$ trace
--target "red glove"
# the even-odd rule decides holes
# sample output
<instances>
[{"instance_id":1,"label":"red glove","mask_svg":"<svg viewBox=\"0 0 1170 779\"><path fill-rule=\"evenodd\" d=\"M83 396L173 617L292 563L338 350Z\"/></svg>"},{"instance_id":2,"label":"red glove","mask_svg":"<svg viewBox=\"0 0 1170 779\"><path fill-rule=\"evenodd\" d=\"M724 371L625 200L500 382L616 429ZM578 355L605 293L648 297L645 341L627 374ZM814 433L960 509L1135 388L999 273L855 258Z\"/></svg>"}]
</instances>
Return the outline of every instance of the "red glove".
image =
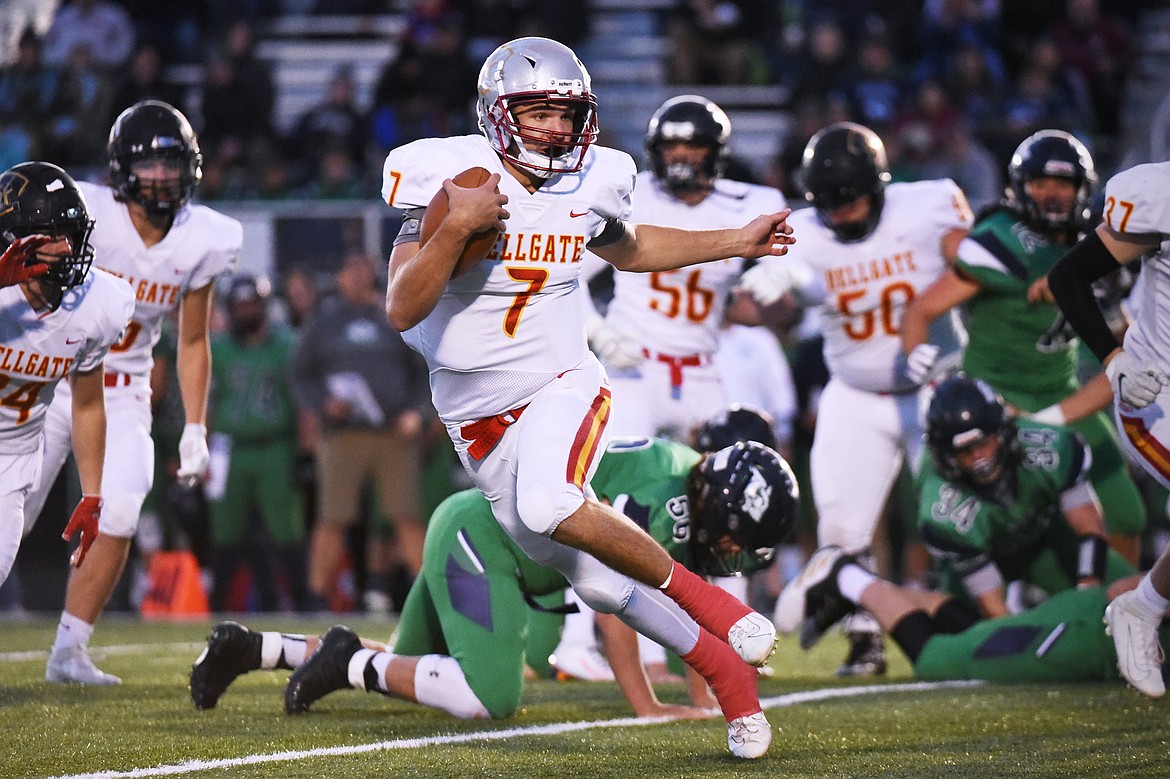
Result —
<instances>
[{"instance_id":1,"label":"red glove","mask_svg":"<svg viewBox=\"0 0 1170 779\"><path fill-rule=\"evenodd\" d=\"M48 264L41 262L29 263L38 248L54 239L50 236L36 234L15 239L0 256L0 287L8 287L44 274L49 268Z\"/></svg>"},{"instance_id":2,"label":"red glove","mask_svg":"<svg viewBox=\"0 0 1170 779\"><path fill-rule=\"evenodd\" d=\"M63 540L69 541L76 533L80 533L80 542L78 547L70 558L70 562L75 568L80 566L88 550L99 533L99 519L102 507L102 497L95 495L84 495L72 514L62 535Z\"/></svg>"}]
</instances>

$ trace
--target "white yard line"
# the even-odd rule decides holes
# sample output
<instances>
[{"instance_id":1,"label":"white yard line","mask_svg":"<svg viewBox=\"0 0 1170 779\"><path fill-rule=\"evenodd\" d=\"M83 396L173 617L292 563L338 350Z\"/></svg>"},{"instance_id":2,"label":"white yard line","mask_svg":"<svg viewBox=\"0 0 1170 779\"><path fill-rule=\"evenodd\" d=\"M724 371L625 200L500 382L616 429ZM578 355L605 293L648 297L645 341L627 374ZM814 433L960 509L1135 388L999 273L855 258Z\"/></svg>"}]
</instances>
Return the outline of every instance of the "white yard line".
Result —
<instances>
[{"instance_id":1,"label":"white yard line","mask_svg":"<svg viewBox=\"0 0 1170 779\"><path fill-rule=\"evenodd\" d=\"M379 751L422 748L438 745L493 741L523 737L553 735L593 729L644 726L668 722L670 718L622 718L584 722L558 723L472 733L393 740L360 745L332 747L252 755L236 758L186 761L182 763L123 771L109 771L60 776L53 779L120 779L124 777L146 777L169 776L267 763L294 761L321 757L353 755ZM982 683L967 681L925 682L822 689L795 693L763 699L760 703L764 709L781 708L819 701L885 693L915 692L970 687Z\"/></svg>"},{"instance_id":2,"label":"white yard line","mask_svg":"<svg viewBox=\"0 0 1170 779\"><path fill-rule=\"evenodd\" d=\"M95 657L146 654L160 651L168 651L179 652L186 651L197 652L204 647L206 642L176 642L172 643L144 644L99 646L89 647L90 654ZM9 662L43 660L47 659L49 652L45 650L34 650L7 652L0 653L0 662Z\"/></svg>"}]
</instances>

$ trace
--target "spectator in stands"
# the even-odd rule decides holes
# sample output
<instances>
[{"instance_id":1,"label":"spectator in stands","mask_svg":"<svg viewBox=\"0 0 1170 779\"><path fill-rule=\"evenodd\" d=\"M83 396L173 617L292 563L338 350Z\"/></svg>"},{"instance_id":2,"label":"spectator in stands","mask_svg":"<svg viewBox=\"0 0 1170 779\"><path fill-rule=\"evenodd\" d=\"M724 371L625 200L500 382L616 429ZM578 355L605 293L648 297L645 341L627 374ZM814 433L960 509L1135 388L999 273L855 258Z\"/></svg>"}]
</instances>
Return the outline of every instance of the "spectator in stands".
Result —
<instances>
[{"instance_id":1,"label":"spectator in stands","mask_svg":"<svg viewBox=\"0 0 1170 779\"><path fill-rule=\"evenodd\" d=\"M843 86L848 78L852 67L847 41L841 25L833 19L825 19L815 23L809 31L806 42L806 51L800 59L801 67L792 83L788 106L800 106L808 100L837 101L841 100Z\"/></svg>"},{"instance_id":2,"label":"spectator in stands","mask_svg":"<svg viewBox=\"0 0 1170 779\"><path fill-rule=\"evenodd\" d=\"M346 533L359 519L363 487L368 480L376 483L382 508L392 517L399 550L414 575L420 567L424 530L419 511L419 441L426 419L434 413L429 406L426 368L387 321L371 259L359 250L348 252L337 275L338 296L324 303L303 329L293 364L294 391L302 418L303 441L316 455L319 496L317 519L310 540L309 573L310 598L315 608L324 609L346 547Z\"/></svg>"},{"instance_id":3,"label":"spectator in stands","mask_svg":"<svg viewBox=\"0 0 1170 779\"><path fill-rule=\"evenodd\" d=\"M961 120L954 124L950 131L940 139L934 153L921 167L922 177L926 179L951 178L963 190L973 211L977 213L1000 200L1003 193L1003 182L1000 174L1001 166L991 152L973 133L967 121Z\"/></svg>"},{"instance_id":4,"label":"spectator in stands","mask_svg":"<svg viewBox=\"0 0 1170 779\"><path fill-rule=\"evenodd\" d=\"M111 109L108 124L112 123L123 110L140 101L150 99L159 100L181 108L185 103L183 90L176 85L165 80L163 76L163 61L158 47L152 43L142 43L137 47L126 71L117 82L111 102Z\"/></svg>"},{"instance_id":5,"label":"spectator in stands","mask_svg":"<svg viewBox=\"0 0 1170 779\"><path fill-rule=\"evenodd\" d=\"M130 58L135 40L135 31L129 15L123 7L107 0L74 0L59 8L45 37L45 59L50 64L65 68L72 66L74 50L83 47L87 49L94 65L103 70L112 71L124 65ZM103 112L98 120L104 122L106 117Z\"/></svg>"},{"instance_id":6,"label":"spectator in stands","mask_svg":"<svg viewBox=\"0 0 1170 779\"><path fill-rule=\"evenodd\" d=\"M200 136L206 158L221 155L226 157L230 164L237 164L243 157L245 148L255 140L273 137L272 115L275 102L275 89L268 66L255 58L252 28L248 21L238 21L225 32L223 47L211 50L206 66L202 105L205 126Z\"/></svg>"},{"instance_id":7,"label":"spectator in stands","mask_svg":"<svg viewBox=\"0 0 1170 779\"><path fill-rule=\"evenodd\" d=\"M1002 121L1001 109L1007 93L1007 75L1002 61L998 56L994 56L985 48L972 43L962 45L952 58L950 67L943 80L944 87L952 102L969 123L976 134L980 134L992 125Z\"/></svg>"},{"instance_id":8,"label":"spectator in stands","mask_svg":"<svg viewBox=\"0 0 1170 779\"><path fill-rule=\"evenodd\" d=\"M57 5L56 0L0 0L0 67L11 65L18 57L18 50L22 39L30 33L40 39L50 27Z\"/></svg>"},{"instance_id":9,"label":"spectator in stands","mask_svg":"<svg viewBox=\"0 0 1170 779\"><path fill-rule=\"evenodd\" d=\"M449 134L446 128L446 116L441 109L439 101L423 87L426 64L417 48L411 44L404 44L400 49L397 57L388 62L379 77L374 93L374 103L371 113L371 131L376 145L383 153L413 140L428 137L441 137Z\"/></svg>"},{"instance_id":10,"label":"spectator in stands","mask_svg":"<svg viewBox=\"0 0 1170 779\"><path fill-rule=\"evenodd\" d=\"M1003 120L991 136L992 150L1000 160L1008 161L1015 144L1035 131L1048 127L1066 128L1075 134L1083 134L1085 121L1092 118L1075 110L1075 101L1071 99L1069 90L1040 65L1032 64L1025 68L1016 79L1011 92L1002 110Z\"/></svg>"},{"instance_id":11,"label":"spectator in stands","mask_svg":"<svg viewBox=\"0 0 1170 779\"><path fill-rule=\"evenodd\" d=\"M66 167L93 166L103 159L108 136L110 108L113 89L109 76L96 67L88 45L80 44L72 48L67 67L63 71L49 110L49 116L44 128L42 151L46 157Z\"/></svg>"},{"instance_id":12,"label":"spectator in stands","mask_svg":"<svg viewBox=\"0 0 1170 779\"><path fill-rule=\"evenodd\" d=\"M133 22L139 44L149 44L166 53L171 62L186 64L196 63L201 59L204 46L204 33L202 21L205 17L205 3L201 0L118 0L119 4L125 8Z\"/></svg>"},{"instance_id":13,"label":"spectator in stands","mask_svg":"<svg viewBox=\"0 0 1170 779\"><path fill-rule=\"evenodd\" d=\"M323 100L310 108L298 119L289 139L290 150L300 159L315 168L320 168L328 150L339 150L347 155L352 165L361 166L365 158L365 152L369 134L367 121L356 104L356 87L352 65L342 65L334 71L327 85Z\"/></svg>"},{"instance_id":14,"label":"spectator in stands","mask_svg":"<svg viewBox=\"0 0 1170 779\"><path fill-rule=\"evenodd\" d=\"M952 57L965 46L975 46L982 49L986 58L997 58L1000 42L998 16L999 3L994 0L929 0L924 4L919 37L919 44L923 53L916 66L915 76L919 79L934 78L943 78L951 68Z\"/></svg>"},{"instance_id":15,"label":"spectator in stands","mask_svg":"<svg viewBox=\"0 0 1170 779\"><path fill-rule=\"evenodd\" d=\"M882 133L892 125L901 109L906 90L905 78L886 37L881 34L869 34L861 41L856 72L847 80L845 91L853 117L859 122Z\"/></svg>"},{"instance_id":16,"label":"spectator in stands","mask_svg":"<svg viewBox=\"0 0 1170 779\"><path fill-rule=\"evenodd\" d=\"M667 81L676 84L743 84L749 81L756 33L760 32L768 13L769 4L760 0L679 0L668 24L671 47L667 63Z\"/></svg>"},{"instance_id":17,"label":"spectator in stands","mask_svg":"<svg viewBox=\"0 0 1170 779\"><path fill-rule=\"evenodd\" d=\"M1118 20L1103 12L1099 0L1068 0L1064 16L1053 25L1049 32L1067 66L1081 75L1088 87L1093 106L1097 130L1112 137L1118 133L1118 118L1130 53L1128 33Z\"/></svg>"},{"instance_id":18,"label":"spectator in stands","mask_svg":"<svg viewBox=\"0 0 1170 779\"><path fill-rule=\"evenodd\" d=\"M293 192L292 172L289 163L280 150L269 144L262 144L252 156L250 186L247 195L250 198L265 200L281 200L289 198Z\"/></svg>"},{"instance_id":19,"label":"spectator in stands","mask_svg":"<svg viewBox=\"0 0 1170 779\"><path fill-rule=\"evenodd\" d=\"M312 200L334 200L359 199L370 196L372 187L365 186L356 166L347 150L336 144L331 144L325 149L316 165L314 176L306 185L297 191L298 196Z\"/></svg>"},{"instance_id":20,"label":"spectator in stands","mask_svg":"<svg viewBox=\"0 0 1170 779\"><path fill-rule=\"evenodd\" d=\"M893 133L900 137L900 145L903 151L900 161L913 169L909 177L915 179L923 178L921 172L942 148L946 138L953 132L960 119L959 113L951 103L946 93L937 81L927 80L918 85L912 101L904 107L897 120Z\"/></svg>"},{"instance_id":21,"label":"spectator in stands","mask_svg":"<svg viewBox=\"0 0 1170 779\"><path fill-rule=\"evenodd\" d=\"M0 162L5 170L13 165L38 157L39 137L56 91L59 77L57 71L44 65L42 61L40 40L30 28L20 37L16 62L0 70Z\"/></svg>"}]
</instances>

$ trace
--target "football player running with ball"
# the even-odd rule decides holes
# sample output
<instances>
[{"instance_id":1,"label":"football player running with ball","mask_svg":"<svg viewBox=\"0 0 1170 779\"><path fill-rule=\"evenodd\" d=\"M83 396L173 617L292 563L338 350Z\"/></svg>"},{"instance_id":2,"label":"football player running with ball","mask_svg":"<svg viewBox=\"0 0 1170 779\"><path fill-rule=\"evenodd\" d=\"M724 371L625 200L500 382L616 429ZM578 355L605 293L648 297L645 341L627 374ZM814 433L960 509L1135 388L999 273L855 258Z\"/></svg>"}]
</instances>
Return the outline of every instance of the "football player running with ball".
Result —
<instances>
[{"instance_id":1,"label":"football player running with ball","mask_svg":"<svg viewBox=\"0 0 1170 779\"><path fill-rule=\"evenodd\" d=\"M81 566L98 533L107 421L103 402L102 359L121 334L134 308L130 286L110 274L92 269L93 249L89 241L93 224L84 198L73 179L61 168L45 162L26 162L0 173L0 303L4 324L0 345L0 502L0 584L9 576L22 538L25 502L41 478L46 413L63 378L70 387L72 434L83 496L64 530L66 539L80 533L80 543L71 560Z\"/></svg>"},{"instance_id":2,"label":"football player running with ball","mask_svg":"<svg viewBox=\"0 0 1170 779\"><path fill-rule=\"evenodd\" d=\"M709 682L728 722L728 747L737 757L754 758L765 754L772 735L756 695L754 665L763 665L774 649L775 633L770 621L675 562L646 532L592 495L588 485L604 446L611 403L606 373L586 345L586 291L580 283L581 258L586 247L621 270L655 272L726 258L784 254L792 240L784 211L758 216L740 228L695 231L628 223L635 167L628 154L597 146L597 104L586 69L571 50L556 41L533 37L507 42L486 58L478 78L480 135L417 141L389 152L385 165L383 194L388 203L407 212L389 263L387 306L388 319L428 361L433 402L469 475L491 503L499 524L528 556L563 573L585 603L601 613L616 613L627 624L677 653ZM485 260L453 280L450 275L470 235L492 227L502 232ZM420 217L440 186L449 194L449 213L424 246L419 244ZM448 180L475 164L493 173L479 188L459 189Z\"/></svg>"},{"instance_id":3,"label":"football player running with ball","mask_svg":"<svg viewBox=\"0 0 1170 779\"><path fill-rule=\"evenodd\" d=\"M819 519L817 544L837 546L872 566L869 551L875 529L903 461L916 470L921 453L920 397L939 350L902 357L899 338L902 314L906 306L946 270L946 260L971 227L972 215L962 192L950 179L891 184L884 144L871 129L845 121L822 129L807 143L802 160L802 179L811 208L792 214L791 221L802 240L785 260L766 259L744 274L743 286L765 303L771 302L763 291L771 286L773 300L792 290L800 302L818 307L824 327L824 355L831 377L821 397L810 463L813 498ZM877 623L856 614L849 625L850 653L838 675L867 675L884 672L886 665ZM956 316L939 319L932 330L932 343L943 345L943 353L957 353L963 335ZM814 272L797 273L792 264L801 263Z\"/></svg>"},{"instance_id":4,"label":"football player running with ball","mask_svg":"<svg viewBox=\"0 0 1170 779\"><path fill-rule=\"evenodd\" d=\"M1050 289L1072 327L1103 364L1113 388L1116 418L1126 453L1164 486L1170 486L1170 332L1170 162L1139 165L1116 174L1106 185L1104 221L1058 262L1049 275ZM1166 694L1162 668L1164 655L1157 631L1170 606L1170 547L1166 547L1136 589L1120 596L1109 605L1105 619L1115 644L1121 673L1139 691L1154 698ZM1123 264L1140 260L1143 267L1131 296L1135 317L1120 345L1105 321L1092 293L1092 282Z\"/></svg>"},{"instance_id":5,"label":"football player running with ball","mask_svg":"<svg viewBox=\"0 0 1170 779\"><path fill-rule=\"evenodd\" d=\"M121 339L109 349L103 378L108 429L102 487L104 501L99 534L82 565L69 577L64 608L45 672L47 682L105 685L119 684L121 680L96 668L86 650L92 631L122 573L154 473L154 449L151 437L150 375L153 365L152 349L159 339L164 317L178 308L178 380L187 422L179 446L179 479L199 480L209 464L205 422L210 373L209 319L214 279L233 268L242 242L241 223L205 207L189 203L202 174L198 141L186 117L165 102L147 100L127 108L113 123L108 146L111 187L80 183L96 225L92 237L97 266L127 280L136 295L135 311ZM71 447L71 399L68 392L58 392L46 417L44 470L40 486L25 503L26 524L36 519Z\"/></svg>"}]
</instances>

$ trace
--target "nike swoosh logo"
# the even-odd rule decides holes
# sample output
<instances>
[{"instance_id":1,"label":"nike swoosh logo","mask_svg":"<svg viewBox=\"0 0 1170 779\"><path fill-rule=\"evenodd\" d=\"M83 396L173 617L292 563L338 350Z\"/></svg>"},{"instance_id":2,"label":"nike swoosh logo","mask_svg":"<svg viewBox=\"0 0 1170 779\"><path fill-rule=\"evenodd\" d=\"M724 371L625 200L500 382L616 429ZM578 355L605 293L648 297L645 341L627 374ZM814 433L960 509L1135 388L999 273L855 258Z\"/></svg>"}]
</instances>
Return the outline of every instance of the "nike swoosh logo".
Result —
<instances>
[{"instance_id":1,"label":"nike swoosh logo","mask_svg":"<svg viewBox=\"0 0 1170 779\"><path fill-rule=\"evenodd\" d=\"M66 344L69 345L73 345L82 342L83 339L79 338L75 339L70 339L66 338Z\"/></svg>"},{"instance_id":2,"label":"nike swoosh logo","mask_svg":"<svg viewBox=\"0 0 1170 779\"><path fill-rule=\"evenodd\" d=\"M581 217L587 215L589 211L577 213L579 212L570 211L569 217L574 218Z\"/></svg>"}]
</instances>

